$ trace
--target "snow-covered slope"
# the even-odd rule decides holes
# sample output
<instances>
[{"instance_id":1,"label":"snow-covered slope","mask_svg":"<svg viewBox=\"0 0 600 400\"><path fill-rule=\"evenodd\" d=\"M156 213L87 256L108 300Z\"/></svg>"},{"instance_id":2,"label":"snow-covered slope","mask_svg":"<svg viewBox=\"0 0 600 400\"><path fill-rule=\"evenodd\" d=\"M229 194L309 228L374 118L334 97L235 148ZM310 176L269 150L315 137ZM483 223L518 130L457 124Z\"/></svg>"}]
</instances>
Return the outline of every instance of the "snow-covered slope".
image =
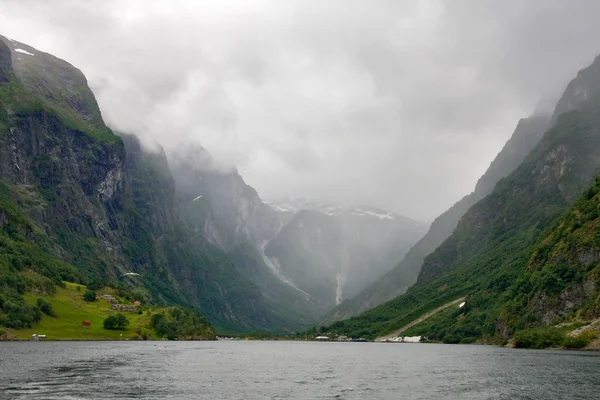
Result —
<instances>
[{"instance_id":1,"label":"snow-covered slope","mask_svg":"<svg viewBox=\"0 0 600 400\"><path fill-rule=\"evenodd\" d=\"M375 208L366 206L356 207L350 207L334 203L318 201L303 197L281 199L265 201L271 208L280 213L285 214L294 215L299 211L304 210L315 211L332 217L347 216L352 216L374 218L381 220L396 220L404 224L413 225L418 228L422 223L400 215Z\"/></svg>"}]
</instances>

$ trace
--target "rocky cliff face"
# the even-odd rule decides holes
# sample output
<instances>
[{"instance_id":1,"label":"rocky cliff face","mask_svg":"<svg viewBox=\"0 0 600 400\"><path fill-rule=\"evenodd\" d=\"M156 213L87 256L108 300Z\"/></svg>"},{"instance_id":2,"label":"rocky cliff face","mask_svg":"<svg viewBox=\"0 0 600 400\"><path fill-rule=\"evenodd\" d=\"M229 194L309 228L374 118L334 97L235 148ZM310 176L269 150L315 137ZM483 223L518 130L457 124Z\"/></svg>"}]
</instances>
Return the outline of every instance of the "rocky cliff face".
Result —
<instances>
[{"instance_id":1,"label":"rocky cliff face","mask_svg":"<svg viewBox=\"0 0 600 400\"><path fill-rule=\"evenodd\" d=\"M200 146L184 148L171 153L171 167L176 180L178 192L184 205L194 202L206 204L204 217L201 221L196 218L194 228L203 231L207 239L224 250L228 250L243 242L248 242L258 246L276 235L282 226L282 221L278 214L261 200L257 192L251 187L246 184L235 168L222 169L216 167L209 154Z\"/></svg>"},{"instance_id":2,"label":"rocky cliff face","mask_svg":"<svg viewBox=\"0 0 600 400\"><path fill-rule=\"evenodd\" d=\"M0 37L0 177L3 190L1 209L2 235L11 245L9 259L19 260L18 265L23 266L21 247L29 248L32 255L38 254L42 245L47 257L35 256L44 267L36 267L36 272L54 279L92 280L109 281L118 286L131 288L153 303L184 304L202 312L218 327L230 330L251 330L264 329L273 325L259 288L231 262L223 252L192 231L183 222L173 180L164 154L143 151L138 140L129 135L117 136L104 125L93 95L80 71L61 60L20 43ZM0 267L14 279L26 281L27 271L4 263ZM15 234L30 231L28 235Z\"/></svg>"},{"instance_id":3,"label":"rocky cliff face","mask_svg":"<svg viewBox=\"0 0 600 400\"><path fill-rule=\"evenodd\" d=\"M362 291L355 297L346 301L326 315L322 322L327 323L357 315L406 292L408 288L415 283L423 265L424 259L447 239L457 227L459 221L468 209L491 192L499 181L514 171L527 155L537 144L548 127L551 118L547 115L538 115L520 120L511 137L500 152L492 162L486 172L478 181L474 192L466 196L437 218L433 222L424 237L416 243L404 257L400 263L380 279Z\"/></svg>"},{"instance_id":4,"label":"rocky cliff face","mask_svg":"<svg viewBox=\"0 0 600 400\"><path fill-rule=\"evenodd\" d=\"M197 233L222 250L253 286L257 287L269 311L270 328L282 330L296 331L313 323L316 318L324 312L323 305L293 284L282 275L278 268L264 253L266 243L280 231L284 223L281 216L261 200L257 192L245 183L243 179L234 168L225 169L216 167L209 154L199 146L173 150L170 156L172 169L181 203L184 209L185 220L190 230Z\"/></svg>"},{"instance_id":5,"label":"rocky cliff face","mask_svg":"<svg viewBox=\"0 0 600 400\"><path fill-rule=\"evenodd\" d=\"M595 184L586 191L576 203L533 248L522 277L513 283L509 290L512 296L510 301L504 304L496 325L499 334L509 338L517 330L534 326L554 324L569 316L582 320L592 320L600 317L600 291L598 285L600 277L600 219L598 209L600 202L600 179L597 177Z\"/></svg>"},{"instance_id":6,"label":"rocky cliff face","mask_svg":"<svg viewBox=\"0 0 600 400\"><path fill-rule=\"evenodd\" d=\"M591 65L579 71L577 75L568 85L558 102L552 117L552 121L556 121L558 117L566 112L571 111L579 107L584 102L590 99L596 93L600 90L600 57L597 57Z\"/></svg>"},{"instance_id":7,"label":"rocky cliff face","mask_svg":"<svg viewBox=\"0 0 600 400\"><path fill-rule=\"evenodd\" d=\"M11 65L12 69L8 74L9 78L1 87L3 109L5 113L4 132L0 137L0 175L4 182L18 187L37 203L37 207L29 212L38 224L69 253L76 253L77 245L70 240L71 235L97 238L92 247L98 256L110 261L103 272L104 276L116 277L118 273L112 262L122 262L122 258L112 250L118 247L118 237L113 232L116 222L111 216L111 210L122 208L125 150L120 138L98 123L99 110L89 104L95 99L86 84L84 89L76 85L85 84L85 77L80 72L65 62L37 51L23 44L0 38L0 52L11 61L3 59L2 65ZM66 85L53 96L38 94L62 84ZM69 118L75 111L69 104L85 112L78 118ZM65 259L71 262L78 256L65 254Z\"/></svg>"},{"instance_id":8,"label":"rocky cliff face","mask_svg":"<svg viewBox=\"0 0 600 400\"><path fill-rule=\"evenodd\" d=\"M171 166L190 229L203 235L208 241L222 249L260 288L266 300L282 319L284 325L289 326L292 321L310 324L342 299L357 292L392 266L398 257L402 256L424 231L424 225L400 216L364 207L360 209L346 209L336 206L322 204L312 210L302 210L311 206L306 202L286 201L267 204L263 202L255 190L247 185L235 169L217 168L208 153L200 147L188 147L171 153Z\"/></svg>"}]
</instances>

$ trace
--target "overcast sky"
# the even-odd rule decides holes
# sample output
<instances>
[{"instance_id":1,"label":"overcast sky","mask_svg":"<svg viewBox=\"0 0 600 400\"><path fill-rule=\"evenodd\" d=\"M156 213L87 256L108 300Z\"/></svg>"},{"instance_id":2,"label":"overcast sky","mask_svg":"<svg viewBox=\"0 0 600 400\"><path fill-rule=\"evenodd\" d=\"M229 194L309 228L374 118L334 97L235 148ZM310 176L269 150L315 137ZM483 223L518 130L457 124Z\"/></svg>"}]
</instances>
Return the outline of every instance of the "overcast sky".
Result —
<instances>
[{"instance_id":1,"label":"overcast sky","mask_svg":"<svg viewBox=\"0 0 600 400\"><path fill-rule=\"evenodd\" d=\"M451 0L406 1L384 0L272 0L191 1L113 0L1 0L0 5L0 33L61 57L84 71L96 95L105 119L111 126L161 143L164 147L192 140L200 143L224 164L235 164L245 179L267 200L287 195L314 197L381 207L418 219L431 220L473 189L476 181L511 134L519 118L529 115L541 98L556 96L576 72L590 63L600 51L600 1L548 0Z\"/></svg>"}]
</instances>

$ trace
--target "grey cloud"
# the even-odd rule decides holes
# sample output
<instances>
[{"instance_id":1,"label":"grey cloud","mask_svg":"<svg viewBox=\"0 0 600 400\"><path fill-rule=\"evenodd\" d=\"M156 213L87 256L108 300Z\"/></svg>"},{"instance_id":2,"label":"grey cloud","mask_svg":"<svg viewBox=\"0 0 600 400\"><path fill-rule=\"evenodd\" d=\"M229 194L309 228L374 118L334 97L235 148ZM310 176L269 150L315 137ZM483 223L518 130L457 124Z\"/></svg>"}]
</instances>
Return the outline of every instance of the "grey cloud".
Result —
<instances>
[{"instance_id":1,"label":"grey cloud","mask_svg":"<svg viewBox=\"0 0 600 400\"><path fill-rule=\"evenodd\" d=\"M476 181L510 135L519 118L545 107L563 88L571 77L600 53L600 25L596 22L600 4L592 0L505 1L479 0L370 1L262 0L195 1L139 0L4 0L0 5L0 32L68 60L86 73L95 92L106 120L117 129L135 132L168 148L190 141L202 144L221 164L236 164L244 178L265 197L307 196L382 207L416 218L431 219L472 189Z\"/></svg>"}]
</instances>

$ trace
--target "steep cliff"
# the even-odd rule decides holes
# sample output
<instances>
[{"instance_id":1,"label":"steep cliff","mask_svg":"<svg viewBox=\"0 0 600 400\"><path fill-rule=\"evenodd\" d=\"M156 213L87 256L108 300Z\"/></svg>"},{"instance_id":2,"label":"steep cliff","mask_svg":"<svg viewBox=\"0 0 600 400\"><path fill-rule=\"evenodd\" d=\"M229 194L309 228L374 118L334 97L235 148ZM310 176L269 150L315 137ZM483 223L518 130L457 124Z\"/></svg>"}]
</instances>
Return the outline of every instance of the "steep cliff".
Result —
<instances>
[{"instance_id":1,"label":"steep cliff","mask_svg":"<svg viewBox=\"0 0 600 400\"><path fill-rule=\"evenodd\" d=\"M577 202L533 248L525 273L517 280L513 282L508 290L511 298L504 304L497 323L499 332L509 337L517 330L539 325L553 324L569 316L584 320L592 320L600 317L600 178L597 178L595 184L585 192Z\"/></svg>"},{"instance_id":2,"label":"steep cliff","mask_svg":"<svg viewBox=\"0 0 600 400\"><path fill-rule=\"evenodd\" d=\"M207 212L202 214L205 219L199 220L195 217L196 224L194 228L203 231L206 238L215 245L225 250L229 250L241 242L247 242L257 245L275 236L282 226L281 220L278 214L261 200L256 190L246 184L235 168L218 167L207 151L200 146L189 145L184 148L177 149L170 154L171 169L176 180L177 188L182 204L189 205L194 202L192 208L196 211L201 211L201 204L207 205L202 209Z\"/></svg>"},{"instance_id":3,"label":"steep cliff","mask_svg":"<svg viewBox=\"0 0 600 400\"><path fill-rule=\"evenodd\" d=\"M143 151L136 138L125 135L121 138L104 125L98 107L82 73L67 63L23 44L0 37L0 178L2 185L2 207L0 211L0 226L4 244L0 251L5 280L1 290L17 303L20 297L10 289L18 282L19 290L53 290L48 283L61 284L61 280L111 282L118 287L131 288L152 303L186 305L202 312L218 327L231 330L249 330L262 329L271 325L259 288L237 269L223 252L186 227L180 213L173 180L164 154Z\"/></svg>"},{"instance_id":4,"label":"steep cliff","mask_svg":"<svg viewBox=\"0 0 600 400\"><path fill-rule=\"evenodd\" d=\"M265 315L265 322L260 329L274 329L282 331L296 331L313 323L325 310L322 305L292 284L283 279L276 267L264 254L266 243L280 231L284 223L281 216L261 200L257 192L247 184L234 168L218 167L208 152L199 146L188 146L184 149L177 149L170 154L170 163L188 228L192 231L223 251L232 262L237 270L247 278L248 284L257 288L268 312Z\"/></svg>"}]
</instances>

